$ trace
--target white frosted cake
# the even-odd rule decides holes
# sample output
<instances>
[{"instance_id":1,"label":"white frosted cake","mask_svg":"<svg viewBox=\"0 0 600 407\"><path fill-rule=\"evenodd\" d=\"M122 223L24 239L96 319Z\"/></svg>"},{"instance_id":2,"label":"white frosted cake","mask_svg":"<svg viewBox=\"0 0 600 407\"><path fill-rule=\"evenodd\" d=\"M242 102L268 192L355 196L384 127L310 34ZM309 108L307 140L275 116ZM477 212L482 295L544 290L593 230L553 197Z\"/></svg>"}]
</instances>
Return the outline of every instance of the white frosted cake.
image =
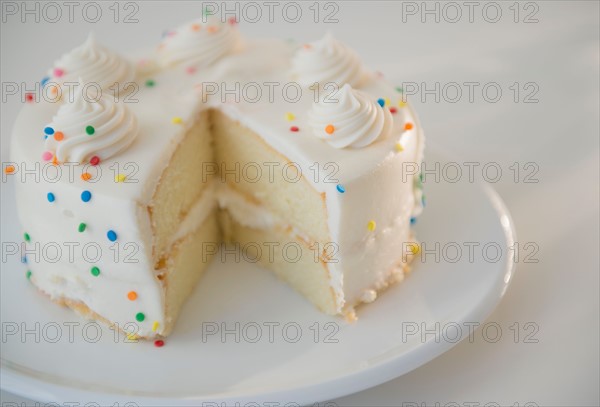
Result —
<instances>
[{"instance_id":1,"label":"white frosted cake","mask_svg":"<svg viewBox=\"0 0 600 407\"><path fill-rule=\"evenodd\" d=\"M330 36L306 45L280 40L242 39L235 24L198 20L167 34L157 48L129 60L116 54L90 36L84 44L61 57L43 81L41 93L24 105L14 127L10 176L15 177L19 216L25 232L28 278L43 292L86 316L113 324L135 336L149 338L170 334L182 306L222 244L228 242L275 273L324 313L354 319L356 305L375 300L380 290L402 279L410 260L404 247L413 240L411 224L421 210L422 197L418 175L406 173L406 163L421 163L424 141L419 121L398 90L365 67L353 51ZM54 242L63 249L56 260L41 249ZM23 170L37 167L41 175L34 179Z\"/></svg>"}]
</instances>

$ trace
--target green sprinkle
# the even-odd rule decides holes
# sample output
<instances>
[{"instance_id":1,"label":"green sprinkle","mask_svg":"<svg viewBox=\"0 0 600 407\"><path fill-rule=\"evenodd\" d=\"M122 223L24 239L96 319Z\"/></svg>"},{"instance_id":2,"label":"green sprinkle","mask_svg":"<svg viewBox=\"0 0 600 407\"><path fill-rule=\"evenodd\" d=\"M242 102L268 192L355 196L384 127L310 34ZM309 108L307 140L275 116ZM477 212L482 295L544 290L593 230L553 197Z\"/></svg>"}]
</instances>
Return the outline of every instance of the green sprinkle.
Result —
<instances>
[{"instance_id":1,"label":"green sprinkle","mask_svg":"<svg viewBox=\"0 0 600 407\"><path fill-rule=\"evenodd\" d=\"M95 131L94 127L90 125L85 128L86 133L89 135L93 135L95 132Z\"/></svg>"},{"instance_id":2,"label":"green sprinkle","mask_svg":"<svg viewBox=\"0 0 600 407\"><path fill-rule=\"evenodd\" d=\"M80 223L78 227L78 231L80 232L84 232L86 230L86 226L88 226L84 223Z\"/></svg>"},{"instance_id":3,"label":"green sprinkle","mask_svg":"<svg viewBox=\"0 0 600 407\"><path fill-rule=\"evenodd\" d=\"M145 320L145 316L142 312L136 314L136 320L140 322L141 322Z\"/></svg>"},{"instance_id":4,"label":"green sprinkle","mask_svg":"<svg viewBox=\"0 0 600 407\"><path fill-rule=\"evenodd\" d=\"M30 235L28 233L24 233L24 240L27 242L31 241L30 240Z\"/></svg>"},{"instance_id":5,"label":"green sprinkle","mask_svg":"<svg viewBox=\"0 0 600 407\"><path fill-rule=\"evenodd\" d=\"M146 80L145 85L148 87L152 87L156 85L154 84L156 84L154 80L150 79Z\"/></svg>"},{"instance_id":6,"label":"green sprinkle","mask_svg":"<svg viewBox=\"0 0 600 407\"><path fill-rule=\"evenodd\" d=\"M92 275L97 277L100 273L100 269L97 267L95 266L91 268L91 273Z\"/></svg>"},{"instance_id":7,"label":"green sprinkle","mask_svg":"<svg viewBox=\"0 0 600 407\"><path fill-rule=\"evenodd\" d=\"M31 277L32 273L29 269L26 273L26 278L29 280Z\"/></svg>"},{"instance_id":8,"label":"green sprinkle","mask_svg":"<svg viewBox=\"0 0 600 407\"><path fill-rule=\"evenodd\" d=\"M398 87L395 88L396 91L400 93L403 93L403 87L398 86Z\"/></svg>"}]
</instances>

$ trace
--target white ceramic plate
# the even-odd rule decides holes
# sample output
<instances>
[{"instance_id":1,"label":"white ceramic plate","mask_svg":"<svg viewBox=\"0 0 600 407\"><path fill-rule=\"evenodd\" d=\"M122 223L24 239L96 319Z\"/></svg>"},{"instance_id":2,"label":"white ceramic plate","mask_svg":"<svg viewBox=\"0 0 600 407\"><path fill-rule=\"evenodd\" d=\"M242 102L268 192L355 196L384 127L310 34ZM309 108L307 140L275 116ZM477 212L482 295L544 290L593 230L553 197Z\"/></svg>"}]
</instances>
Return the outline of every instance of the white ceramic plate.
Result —
<instances>
[{"instance_id":1,"label":"white ceramic plate","mask_svg":"<svg viewBox=\"0 0 600 407\"><path fill-rule=\"evenodd\" d=\"M513 273L513 256L509 248L515 239L512 222L506 208L490 187L464 181L456 183L426 182L427 207L416 227L417 237L429 247L448 244L438 263L431 254L414 264L414 270L403 283L390 288L374 303L359 309L359 322L352 324L320 314L307 302L268 273L246 262L215 262L188 302L174 333L162 348L156 348L151 342L127 343L108 328L102 328L97 342L97 326L79 318L67 309L54 305L32 287L24 277L25 268L14 255L3 264L1 278L2 351L1 384L5 390L44 402L94 402L103 405L132 402L139 404L180 406L214 402L266 403L270 402L306 404L335 398L368 388L405 374L448 350L468 334L468 323L482 323L503 296ZM22 232L14 217L15 209L10 184L4 184L2 198L2 241L18 241ZM480 242L471 262L464 242ZM440 337L422 333L440 321ZM452 262L455 252L457 244L464 249L460 261ZM445 161L430 148L428 156L429 161ZM503 252L500 260L492 261L498 246ZM487 242L489 252L483 255L482 248ZM225 328L230 331L223 339L220 334Z\"/></svg>"}]
</instances>

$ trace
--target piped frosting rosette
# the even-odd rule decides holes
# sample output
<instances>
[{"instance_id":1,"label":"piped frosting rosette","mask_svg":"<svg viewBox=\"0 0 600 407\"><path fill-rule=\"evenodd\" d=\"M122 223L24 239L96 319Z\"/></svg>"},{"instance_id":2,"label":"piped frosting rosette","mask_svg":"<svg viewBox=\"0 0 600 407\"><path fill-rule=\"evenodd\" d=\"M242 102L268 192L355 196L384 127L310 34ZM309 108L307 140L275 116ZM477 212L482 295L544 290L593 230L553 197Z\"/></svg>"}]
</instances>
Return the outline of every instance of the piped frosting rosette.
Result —
<instances>
[{"instance_id":1,"label":"piped frosting rosette","mask_svg":"<svg viewBox=\"0 0 600 407\"><path fill-rule=\"evenodd\" d=\"M138 125L136 117L123 102L115 103L113 97L105 94L97 100L89 100L82 90L83 86L81 81L79 86L74 89L74 94L69 97L65 97L66 103L62 105L45 131L47 135L45 146L47 152L52 153L59 162L69 162L86 163L93 159L98 161L107 159L126 149L135 139L138 134Z\"/></svg>"},{"instance_id":2,"label":"piped frosting rosette","mask_svg":"<svg viewBox=\"0 0 600 407\"><path fill-rule=\"evenodd\" d=\"M309 124L315 136L325 141L335 148L361 148L369 145L379 139L389 137L393 126L393 118L389 110L383 108L367 94L353 88L347 83L337 92L314 103L308 114Z\"/></svg>"},{"instance_id":3,"label":"piped frosting rosette","mask_svg":"<svg viewBox=\"0 0 600 407\"><path fill-rule=\"evenodd\" d=\"M91 33L84 43L64 55L54 63L54 67L49 72L49 76L43 81L56 83L60 85L67 82L76 83L81 78L88 83L93 83L101 89L103 93L109 93L113 95L118 91L120 95L131 88L135 78L135 72L131 63L112 51L96 42Z\"/></svg>"},{"instance_id":4,"label":"piped frosting rosette","mask_svg":"<svg viewBox=\"0 0 600 407\"><path fill-rule=\"evenodd\" d=\"M334 83L340 87L348 83L355 88L359 87L367 80L368 76L358 55L352 50L328 33L325 37L317 41L305 45L297 51L292 61L292 76L302 87L309 87L317 83L322 87L328 83Z\"/></svg>"},{"instance_id":5,"label":"piped frosting rosette","mask_svg":"<svg viewBox=\"0 0 600 407\"><path fill-rule=\"evenodd\" d=\"M225 56L232 53L241 46L240 34L234 24L221 22L217 17L208 17L205 21L199 19L186 24L167 34L163 42L158 46L159 59L161 66L174 66L181 65L191 67L204 67L212 65Z\"/></svg>"}]
</instances>

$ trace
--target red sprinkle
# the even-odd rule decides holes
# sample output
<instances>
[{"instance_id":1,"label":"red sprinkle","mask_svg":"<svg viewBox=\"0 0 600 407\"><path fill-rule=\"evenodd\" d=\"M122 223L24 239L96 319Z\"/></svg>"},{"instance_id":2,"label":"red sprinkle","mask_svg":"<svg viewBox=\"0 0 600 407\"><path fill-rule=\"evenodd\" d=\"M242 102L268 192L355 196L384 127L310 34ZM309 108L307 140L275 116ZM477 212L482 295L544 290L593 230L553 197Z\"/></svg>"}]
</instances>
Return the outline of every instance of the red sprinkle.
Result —
<instances>
[{"instance_id":1,"label":"red sprinkle","mask_svg":"<svg viewBox=\"0 0 600 407\"><path fill-rule=\"evenodd\" d=\"M290 129L290 131L294 132L298 132L299 131L299 127L295 126L291 126Z\"/></svg>"},{"instance_id":2,"label":"red sprinkle","mask_svg":"<svg viewBox=\"0 0 600 407\"><path fill-rule=\"evenodd\" d=\"M229 24L232 25L236 25L237 23L237 21L235 17L230 17L228 20Z\"/></svg>"},{"instance_id":3,"label":"red sprinkle","mask_svg":"<svg viewBox=\"0 0 600 407\"><path fill-rule=\"evenodd\" d=\"M390 107L390 109L389 109L392 114L396 113L397 112L397 108L395 107Z\"/></svg>"},{"instance_id":4,"label":"red sprinkle","mask_svg":"<svg viewBox=\"0 0 600 407\"><path fill-rule=\"evenodd\" d=\"M26 102L30 102L30 103L34 101L34 95L31 93L26 93L25 97L26 101Z\"/></svg>"},{"instance_id":5,"label":"red sprinkle","mask_svg":"<svg viewBox=\"0 0 600 407\"><path fill-rule=\"evenodd\" d=\"M100 162L100 158L97 156L92 156L90 160L90 164L94 166L98 165Z\"/></svg>"},{"instance_id":6,"label":"red sprinkle","mask_svg":"<svg viewBox=\"0 0 600 407\"><path fill-rule=\"evenodd\" d=\"M163 347L165 343L164 342L163 340L156 340L154 343L155 347Z\"/></svg>"}]
</instances>

